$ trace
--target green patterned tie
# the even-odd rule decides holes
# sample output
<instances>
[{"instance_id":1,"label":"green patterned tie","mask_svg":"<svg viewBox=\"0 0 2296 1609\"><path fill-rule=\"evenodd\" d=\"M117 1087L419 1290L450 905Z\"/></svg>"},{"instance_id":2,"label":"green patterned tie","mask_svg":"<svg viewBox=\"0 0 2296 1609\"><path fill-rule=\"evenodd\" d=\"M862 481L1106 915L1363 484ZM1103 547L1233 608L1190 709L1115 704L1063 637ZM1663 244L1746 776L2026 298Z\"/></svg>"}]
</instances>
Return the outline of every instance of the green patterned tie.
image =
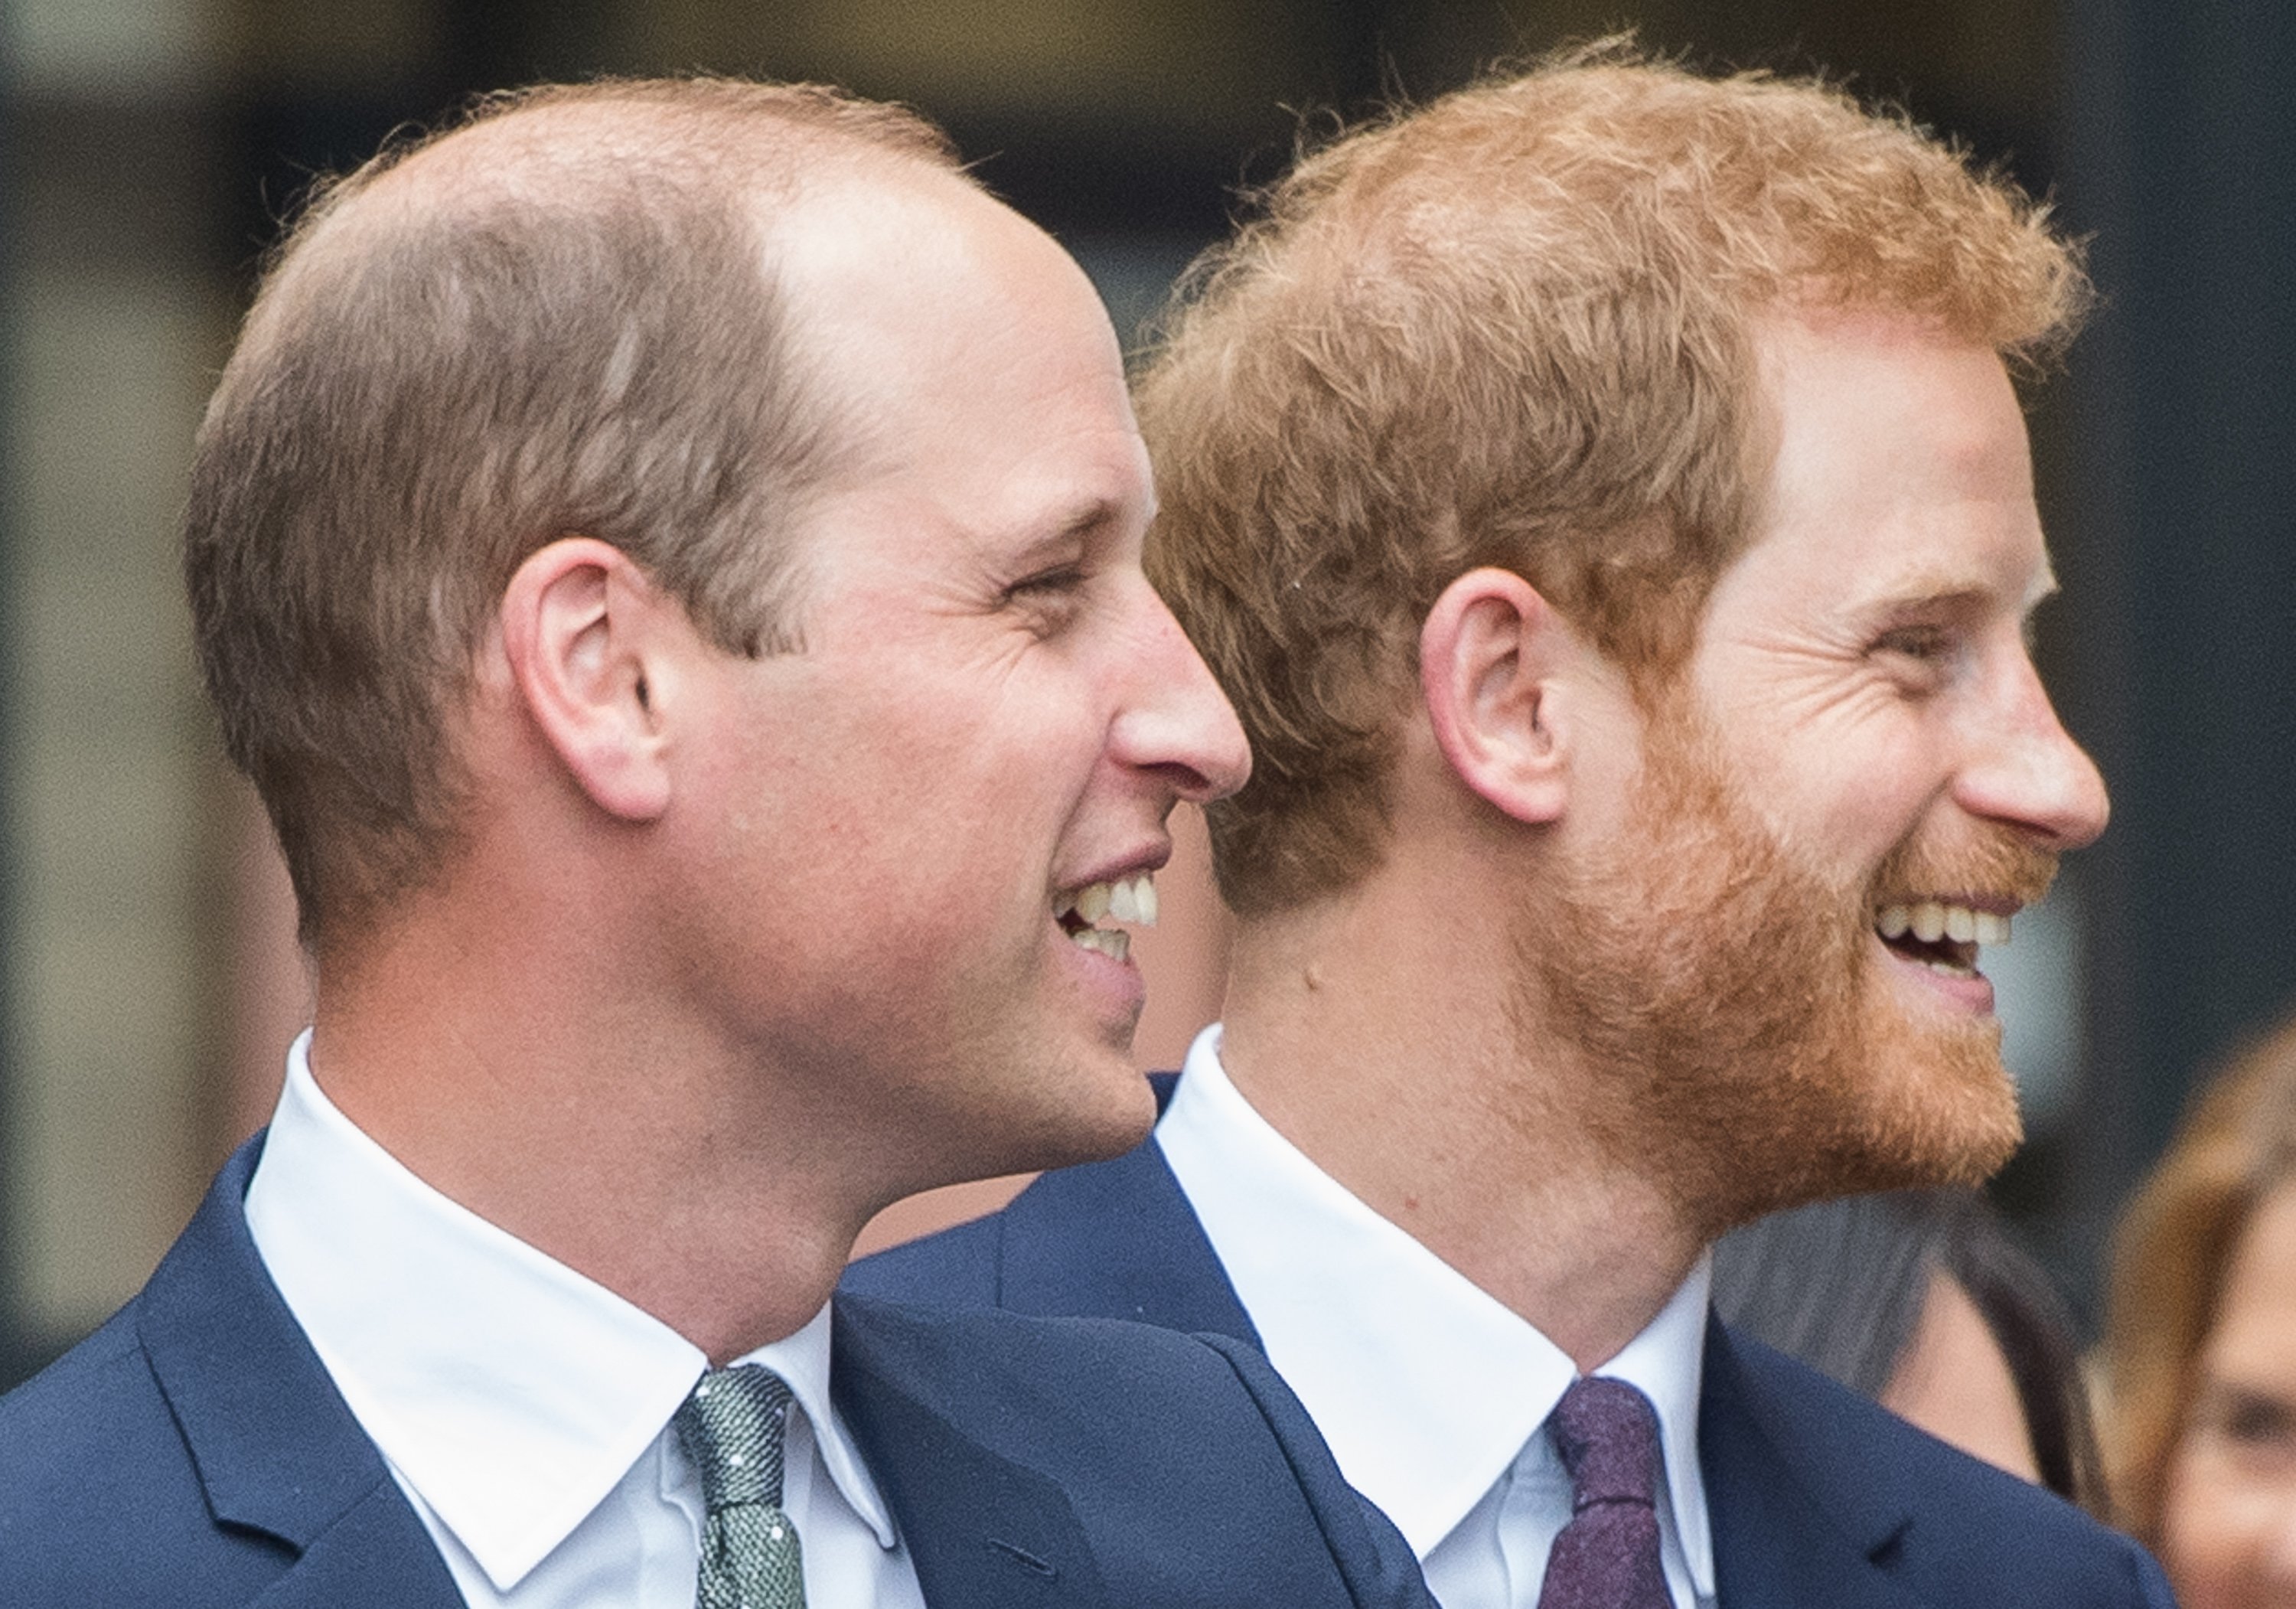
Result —
<instances>
[{"instance_id":1,"label":"green patterned tie","mask_svg":"<svg viewBox=\"0 0 2296 1609\"><path fill-rule=\"evenodd\" d=\"M672 1421L701 1480L707 1512L703 1532L696 1609L803 1609L805 1599L800 1543L795 1527L782 1508L784 1419L792 1395L782 1379L758 1365L747 1365L706 1373Z\"/></svg>"}]
</instances>

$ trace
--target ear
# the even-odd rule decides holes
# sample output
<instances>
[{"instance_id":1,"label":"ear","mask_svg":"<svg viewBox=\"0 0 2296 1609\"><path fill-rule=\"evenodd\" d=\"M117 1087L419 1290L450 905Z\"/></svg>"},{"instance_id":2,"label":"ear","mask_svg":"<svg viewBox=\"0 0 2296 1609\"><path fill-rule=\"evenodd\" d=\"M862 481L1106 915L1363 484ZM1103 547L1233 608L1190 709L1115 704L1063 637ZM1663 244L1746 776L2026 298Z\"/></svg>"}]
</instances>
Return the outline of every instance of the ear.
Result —
<instances>
[{"instance_id":1,"label":"ear","mask_svg":"<svg viewBox=\"0 0 2296 1609\"><path fill-rule=\"evenodd\" d=\"M609 544L588 538L566 538L549 543L522 562L505 589L501 606L501 641L510 673L528 715L578 784L600 809L633 823L657 818L669 804L669 779L655 696L668 644L665 633L670 613L685 625L683 607L660 592L627 556Z\"/></svg>"},{"instance_id":2,"label":"ear","mask_svg":"<svg viewBox=\"0 0 2296 1609\"><path fill-rule=\"evenodd\" d=\"M1422 626L1420 661L1423 694L1437 745L1454 772L1468 787L1508 816L1529 824L1559 820L1568 803L1573 699L1566 672L1589 650L1529 582L1509 571L1480 567L1456 579L1439 596Z\"/></svg>"}]
</instances>

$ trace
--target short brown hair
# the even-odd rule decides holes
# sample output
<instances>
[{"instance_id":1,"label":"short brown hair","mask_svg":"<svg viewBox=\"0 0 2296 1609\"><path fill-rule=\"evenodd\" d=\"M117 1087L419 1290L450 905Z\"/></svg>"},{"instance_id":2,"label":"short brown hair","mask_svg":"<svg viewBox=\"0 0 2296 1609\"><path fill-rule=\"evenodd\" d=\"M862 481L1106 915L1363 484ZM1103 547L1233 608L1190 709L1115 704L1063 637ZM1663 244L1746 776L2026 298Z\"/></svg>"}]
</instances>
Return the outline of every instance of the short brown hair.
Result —
<instances>
[{"instance_id":1,"label":"short brown hair","mask_svg":"<svg viewBox=\"0 0 2296 1609\"><path fill-rule=\"evenodd\" d=\"M442 131L402 144L319 191L276 254L199 432L185 528L185 565L200 659L230 753L263 795L292 874L306 940L431 875L455 842L465 777L454 737L477 653L508 579L529 553L563 534L594 536L626 551L725 648L757 655L791 644L797 575L783 535L792 505L836 454L834 401L791 349L791 313L773 278L771 206L830 165L881 156L956 168L945 136L911 113L820 89L696 78L546 87L488 97ZM388 182L419 160L444 166L447 179L414 190Z\"/></svg>"},{"instance_id":2,"label":"short brown hair","mask_svg":"<svg viewBox=\"0 0 2296 1609\"><path fill-rule=\"evenodd\" d=\"M2021 193L1896 114L1870 112L1827 85L1755 75L1705 78L1608 41L1365 127L1308 156L1264 197L1264 214L1199 264L1140 386L1141 422L1158 466L1162 513L1151 537L1151 571L1239 710L1256 756L1250 784L1209 811L1222 892L1239 913L1275 910L1348 885L1376 862L1386 830L1388 781L1424 615L1450 580L1487 563L1520 572L1647 689L1685 655L1711 584L1747 539L1762 476L1751 324L1765 309L1821 305L1910 313L2019 358L2040 357L2067 340L2089 296L2076 253Z\"/></svg>"},{"instance_id":3,"label":"short brown hair","mask_svg":"<svg viewBox=\"0 0 2296 1609\"><path fill-rule=\"evenodd\" d=\"M2158 1546L2167 1471L2193 1404L2201 1358L2220 1310L2225 1277L2257 1209L2277 1189L2296 1180L2296 1017L2292 1017L2231 1063L2194 1104L2166 1155L2134 1201L2114 1237L2104 1352L2109 1409L2104 1424L2108 1473L2120 1519L2139 1539Z\"/></svg>"}]
</instances>

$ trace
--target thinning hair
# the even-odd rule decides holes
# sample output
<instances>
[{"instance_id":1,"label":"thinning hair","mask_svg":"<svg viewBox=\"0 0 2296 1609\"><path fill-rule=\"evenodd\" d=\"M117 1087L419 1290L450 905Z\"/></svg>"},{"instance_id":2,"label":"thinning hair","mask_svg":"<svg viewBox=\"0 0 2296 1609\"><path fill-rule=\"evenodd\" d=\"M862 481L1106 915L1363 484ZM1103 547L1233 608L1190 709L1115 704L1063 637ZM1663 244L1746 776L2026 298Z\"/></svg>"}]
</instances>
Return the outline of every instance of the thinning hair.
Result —
<instances>
[{"instance_id":1,"label":"thinning hair","mask_svg":"<svg viewBox=\"0 0 2296 1609\"><path fill-rule=\"evenodd\" d=\"M422 883L455 850L469 776L455 741L478 653L512 573L534 549L566 534L594 537L624 550L725 649L757 656L794 644L802 565L787 541L793 510L837 459L844 422L834 388L805 362L774 266L776 225L809 185L890 160L957 171L945 136L910 112L815 87L699 78L543 87L486 97L443 129L398 143L350 175L321 185L275 255L198 435L184 529L184 562L200 661L229 752L263 797L292 876L306 943Z\"/></svg>"},{"instance_id":2,"label":"thinning hair","mask_svg":"<svg viewBox=\"0 0 2296 1609\"><path fill-rule=\"evenodd\" d=\"M1867 111L1834 86L1753 74L1715 79L1642 58L1614 39L1386 118L1308 155L1262 198L1262 212L1193 269L1138 388L1141 423L1158 465L1162 513L1151 536L1150 571L1237 707L1256 755L1250 783L1208 811L1221 891L1240 914L1278 910L1348 886L1376 864L1388 830L1389 782L1426 612L1453 579L1482 564L1514 570L1649 691L1683 661L1714 579L1750 538L1767 464L1751 332L1762 314L1817 306L1905 314L2032 365L2068 341L2091 295L2075 250L2022 193L1895 113Z\"/></svg>"},{"instance_id":3,"label":"thinning hair","mask_svg":"<svg viewBox=\"0 0 2296 1609\"><path fill-rule=\"evenodd\" d=\"M2256 1211L2276 1191L2296 1185L2296 1014L2236 1057L2194 1103L2164 1157L2133 1201L2113 1239L2104 1356L2110 1411L2105 1419L2107 1463L2121 1523L2147 1546L2159 1547L2169 1468L2194 1405L2204 1350L2224 1305L2226 1279Z\"/></svg>"}]
</instances>

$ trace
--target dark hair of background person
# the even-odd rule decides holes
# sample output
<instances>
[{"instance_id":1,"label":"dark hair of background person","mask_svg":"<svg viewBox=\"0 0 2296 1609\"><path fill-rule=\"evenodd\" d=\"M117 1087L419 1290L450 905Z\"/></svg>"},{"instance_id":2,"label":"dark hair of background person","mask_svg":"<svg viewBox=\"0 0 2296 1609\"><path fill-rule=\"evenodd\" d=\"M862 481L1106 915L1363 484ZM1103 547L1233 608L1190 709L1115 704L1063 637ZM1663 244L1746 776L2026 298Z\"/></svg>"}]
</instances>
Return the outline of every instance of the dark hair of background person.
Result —
<instances>
[{"instance_id":1,"label":"dark hair of background person","mask_svg":"<svg viewBox=\"0 0 2296 1609\"><path fill-rule=\"evenodd\" d=\"M2296 1014L2234 1060L2199 1096L2161 1162L2135 1198L2116 1235L2109 1285L2105 1348L2107 1458L2124 1520L2138 1539L2159 1546L2168 1467L2193 1406L2201 1359L2221 1306L2225 1277L2257 1208L2276 1190L2296 1180Z\"/></svg>"},{"instance_id":2,"label":"dark hair of background person","mask_svg":"<svg viewBox=\"0 0 2296 1609\"><path fill-rule=\"evenodd\" d=\"M1767 1217L1724 1236L1714 1251L1713 1299L1718 1316L1739 1331L1800 1359L1848 1387L1878 1401L1910 1350L1935 1273L1949 1276L1970 1296L2008 1365L2044 1485L2102 1518L2111 1508L2096 1433L2068 1311L2043 1269L2013 1243L1988 1205L1975 1193L1939 1188L1827 1201Z\"/></svg>"}]
</instances>

